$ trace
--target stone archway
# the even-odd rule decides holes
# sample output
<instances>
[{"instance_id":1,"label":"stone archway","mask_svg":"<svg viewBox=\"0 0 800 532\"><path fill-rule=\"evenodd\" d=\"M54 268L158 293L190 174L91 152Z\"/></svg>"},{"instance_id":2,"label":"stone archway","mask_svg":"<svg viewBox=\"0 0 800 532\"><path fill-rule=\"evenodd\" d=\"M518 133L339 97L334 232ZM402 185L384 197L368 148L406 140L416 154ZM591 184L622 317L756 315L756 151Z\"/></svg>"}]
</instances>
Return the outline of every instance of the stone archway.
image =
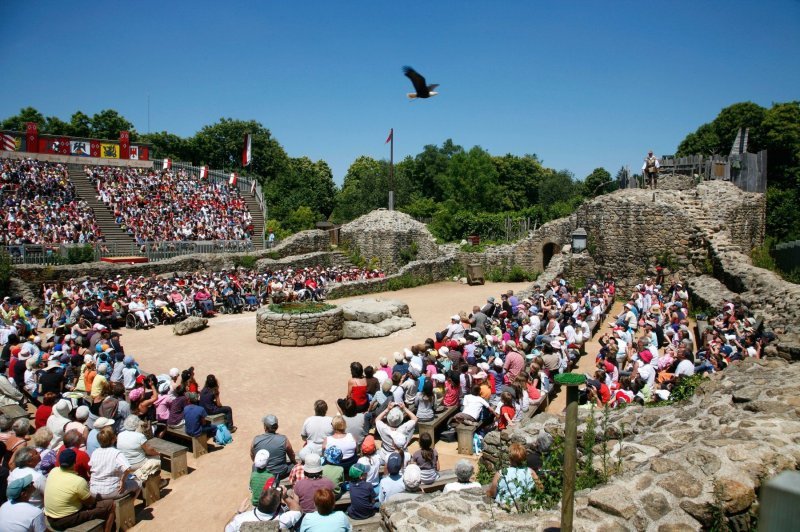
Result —
<instances>
[{"instance_id":1,"label":"stone archway","mask_svg":"<svg viewBox=\"0 0 800 532\"><path fill-rule=\"evenodd\" d=\"M547 268L552 258L557 252L557 244L552 242L548 242L543 245L542 250L542 271Z\"/></svg>"}]
</instances>

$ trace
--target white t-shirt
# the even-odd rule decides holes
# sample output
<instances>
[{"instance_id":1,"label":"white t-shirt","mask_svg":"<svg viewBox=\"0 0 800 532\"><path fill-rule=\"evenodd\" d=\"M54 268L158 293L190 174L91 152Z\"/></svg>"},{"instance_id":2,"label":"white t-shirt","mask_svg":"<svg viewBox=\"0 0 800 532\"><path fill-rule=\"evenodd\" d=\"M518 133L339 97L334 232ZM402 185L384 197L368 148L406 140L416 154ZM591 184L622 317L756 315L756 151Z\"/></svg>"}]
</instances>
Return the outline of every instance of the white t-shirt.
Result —
<instances>
[{"instance_id":1,"label":"white t-shirt","mask_svg":"<svg viewBox=\"0 0 800 532\"><path fill-rule=\"evenodd\" d=\"M693 363L687 359L683 359L678 365L676 370L675 375L681 375L690 376L694 375L695 371L695 367Z\"/></svg>"},{"instance_id":2,"label":"white t-shirt","mask_svg":"<svg viewBox=\"0 0 800 532\"><path fill-rule=\"evenodd\" d=\"M143 434L133 431L122 431L117 438L117 447L124 455L130 465L135 465L140 463L145 460L146 456L142 448L142 444L146 443L147 439Z\"/></svg>"},{"instance_id":3,"label":"white t-shirt","mask_svg":"<svg viewBox=\"0 0 800 532\"><path fill-rule=\"evenodd\" d=\"M358 459L358 463L364 465L368 468L366 480L374 485L378 484L380 480L381 464L380 457L376 454L369 456L363 456Z\"/></svg>"},{"instance_id":4,"label":"white t-shirt","mask_svg":"<svg viewBox=\"0 0 800 532\"><path fill-rule=\"evenodd\" d=\"M271 521L272 515L259 512L256 507L254 509L237 514L225 527L225 532L238 532L244 522ZM278 521L280 529L290 529L299 521L302 516L302 512L296 511L286 511L277 516L274 520Z\"/></svg>"},{"instance_id":5,"label":"white t-shirt","mask_svg":"<svg viewBox=\"0 0 800 532\"><path fill-rule=\"evenodd\" d=\"M482 407L490 408L489 403L479 396L475 395L466 395L463 399L463 405L462 412L465 414L470 416L476 420L479 419Z\"/></svg>"},{"instance_id":6,"label":"white t-shirt","mask_svg":"<svg viewBox=\"0 0 800 532\"><path fill-rule=\"evenodd\" d=\"M106 448L98 448L92 454L90 460L90 490L93 495L108 495L112 496L120 492L121 475L130 468L130 464L123 453L116 448L112 447Z\"/></svg>"},{"instance_id":7,"label":"white t-shirt","mask_svg":"<svg viewBox=\"0 0 800 532\"><path fill-rule=\"evenodd\" d=\"M41 472L29 467L23 468L16 468L10 471L8 478L8 483L26 476L31 475L35 489L28 501L31 504L40 508L43 508L43 496L46 484L46 478Z\"/></svg>"},{"instance_id":8,"label":"white t-shirt","mask_svg":"<svg viewBox=\"0 0 800 532\"><path fill-rule=\"evenodd\" d=\"M386 423L381 420L376 422L376 429L381 437L381 445L379 453L382 463L385 463L389 455L396 451L404 452L407 446L416 425L416 421L412 420L407 421L394 430ZM401 446L396 445L402 441L406 442Z\"/></svg>"},{"instance_id":9,"label":"white t-shirt","mask_svg":"<svg viewBox=\"0 0 800 532\"><path fill-rule=\"evenodd\" d=\"M46 526L44 513L42 509L27 502L12 503L11 501L6 501L0 508L0 530L7 532L46 532Z\"/></svg>"},{"instance_id":10,"label":"white t-shirt","mask_svg":"<svg viewBox=\"0 0 800 532\"><path fill-rule=\"evenodd\" d=\"M474 488L479 488L482 486L477 482L462 483L458 482L453 482L445 485L443 489L443 493L446 493L458 491Z\"/></svg>"},{"instance_id":11,"label":"white t-shirt","mask_svg":"<svg viewBox=\"0 0 800 532\"><path fill-rule=\"evenodd\" d=\"M356 451L356 442L352 434L346 433L344 438L335 438L332 436L327 437L325 442L326 448L332 447L334 446L338 448L342 451L342 460L347 460L353 457Z\"/></svg>"},{"instance_id":12,"label":"white t-shirt","mask_svg":"<svg viewBox=\"0 0 800 532\"><path fill-rule=\"evenodd\" d=\"M332 423L332 418L329 416L311 416L305 420L301 433L301 437L314 444L321 445L327 437L333 434Z\"/></svg>"},{"instance_id":13,"label":"white t-shirt","mask_svg":"<svg viewBox=\"0 0 800 532\"><path fill-rule=\"evenodd\" d=\"M638 373L641 378L646 381L648 385L652 386L654 383L656 375L656 372L653 366L644 363L640 361L638 369Z\"/></svg>"}]
</instances>

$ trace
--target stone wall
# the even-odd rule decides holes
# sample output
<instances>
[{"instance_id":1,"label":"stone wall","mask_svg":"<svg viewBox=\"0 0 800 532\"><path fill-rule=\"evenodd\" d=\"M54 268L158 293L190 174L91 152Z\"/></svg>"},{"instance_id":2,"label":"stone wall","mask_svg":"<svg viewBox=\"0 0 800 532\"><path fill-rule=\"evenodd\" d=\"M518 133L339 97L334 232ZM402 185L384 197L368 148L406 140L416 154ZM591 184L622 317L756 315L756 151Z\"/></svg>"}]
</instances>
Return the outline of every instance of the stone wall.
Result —
<instances>
[{"instance_id":1,"label":"stone wall","mask_svg":"<svg viewBox=\"0 0 800 532\"><path fill-rule=\"evenodd\" d=\"M777 359L761 360L749 359L714 376L699 387L694 397L682 404L652 408L633 406L610 412L607 430L610 468L616 466L618 453L622 454L623 470L613 476L606 485L576 493L574 529L578 531L617 530L647 530L662 531L707 529L723 520L734 530L746 530L762 482L784 470L799 468L800 462L800 366ZM560 508L521 515L509 514L495 507L476 490L466 493L425 495L386 504L381 510L383 525L390 530L430 530L456 529L478 531L542 530L559 524ZM531 446L544 431L554 436L563 436L563 422L555 415L541 414L517 427L501 433L492 433L485 438L483 460L488 467L500 462L508 442L515 441ZM602 470L601 443L595 449L595 468ZM582 437L588 412L583 412L578 434ZM601 438L601 413L595 413Z\"/></svg>"},{"instance_id":2,"label":"stone wall","mask_svg":"<svg viewBox=\"0 0 800 532\"><path fill-rule=\"evenodd\" d=\"M658 190L687 190L693 188L695 185L695 180L692 176L680 174L660 174L658 181Z\"/></svg>"},{"instance_id":3,"label":"stone wall","mask_svg":"<svg viewBox=\"0 0 800 532\"><path fill-rule=\"evenodd\" d=\"M256 313L257 340L262 343L273 345L298 347L327 344L341 340L343 336L344 318L343 310L338 307L324 312L295 314L279 313L271 311L268 306L263 306Z\"/></svg>"},{"instance_id":4,"label":"stone wall","mask_svg":"<svg viewBox=\"0 0 800 532\"><path fill-rule=\"evenodd\" d=\"M457 263L455 256L445 256L430 260L420 260L411 262L401 268L395 273L384 277L341 284L334 284L328 291L328 300L370 293L374 293L397 289L393 287L397 280L406 275L415 277L424 281L425 284L447 280Z\"/></svg>"},{"instance_id":5,"label":"stone wall","mask_svg":"<svg viewBox=\"0 0 800 532\"><path fill-rule=\"evenodd\" d=\"M340 230L340 241L342 246L359 252L367 261L377 258L381 268L386 271L391 272L398 270L403 263L401 252L409 249L414 242L417 247L417 260L429 260L438 257L440 253L438 246L426 226L405 213L383 209L377 209L342 226Z\"/></svg>"}]
</instances>

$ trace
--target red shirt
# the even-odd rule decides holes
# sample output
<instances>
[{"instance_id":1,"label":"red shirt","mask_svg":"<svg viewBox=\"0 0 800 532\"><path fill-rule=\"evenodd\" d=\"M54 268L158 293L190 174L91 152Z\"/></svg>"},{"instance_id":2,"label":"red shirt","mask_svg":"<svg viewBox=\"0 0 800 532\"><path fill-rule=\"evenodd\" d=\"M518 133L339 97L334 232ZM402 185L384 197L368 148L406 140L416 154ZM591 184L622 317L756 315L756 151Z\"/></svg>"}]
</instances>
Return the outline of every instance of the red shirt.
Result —
<instances>
[{"instance_id":1,"label":"red shirt","mask_svg":"<svg viewBox=\"0 0 800 532\"><path fill-rule=\"evenodd\" d=\"M84 451L78 448L72 448L76 453L76 462L74 466L74 472L89 482L90 470L89 463L90 459L89 455ZM59 459L60 453L66 448L63 444L56 450L56 466L60 467Z\"/></svg>"},{"instance_id":2,"label":"red shirt","mask_svg":"<svg viewBox=\"0 0 800 532\"><path fill-rule=\"evenodd\" d=\"M42 427L46 425L47 420L52 412L53 406L41 405L37 408L34 419L35 423L34 425L37 430Z\"/></svg>"}]
</instances>

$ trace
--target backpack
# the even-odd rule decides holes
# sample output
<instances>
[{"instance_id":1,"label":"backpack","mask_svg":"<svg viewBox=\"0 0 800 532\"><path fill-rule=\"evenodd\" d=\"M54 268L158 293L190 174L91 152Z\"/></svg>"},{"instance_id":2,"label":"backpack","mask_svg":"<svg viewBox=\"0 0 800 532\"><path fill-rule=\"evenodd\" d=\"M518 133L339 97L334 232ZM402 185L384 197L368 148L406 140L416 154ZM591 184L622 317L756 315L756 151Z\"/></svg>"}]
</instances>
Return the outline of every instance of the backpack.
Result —
<instances>
[{"instance_id":1,"label":"backpack","mask_svg":"<svg viewBox=\"0 0 800 532\"><path fill-rule=\"evenodd\" d=\"M221 424L217 426L216 433L214 439L216 443L223 446L232 443L233 440L230 432L226 425Z\"/></svg>"}]
</instances>

